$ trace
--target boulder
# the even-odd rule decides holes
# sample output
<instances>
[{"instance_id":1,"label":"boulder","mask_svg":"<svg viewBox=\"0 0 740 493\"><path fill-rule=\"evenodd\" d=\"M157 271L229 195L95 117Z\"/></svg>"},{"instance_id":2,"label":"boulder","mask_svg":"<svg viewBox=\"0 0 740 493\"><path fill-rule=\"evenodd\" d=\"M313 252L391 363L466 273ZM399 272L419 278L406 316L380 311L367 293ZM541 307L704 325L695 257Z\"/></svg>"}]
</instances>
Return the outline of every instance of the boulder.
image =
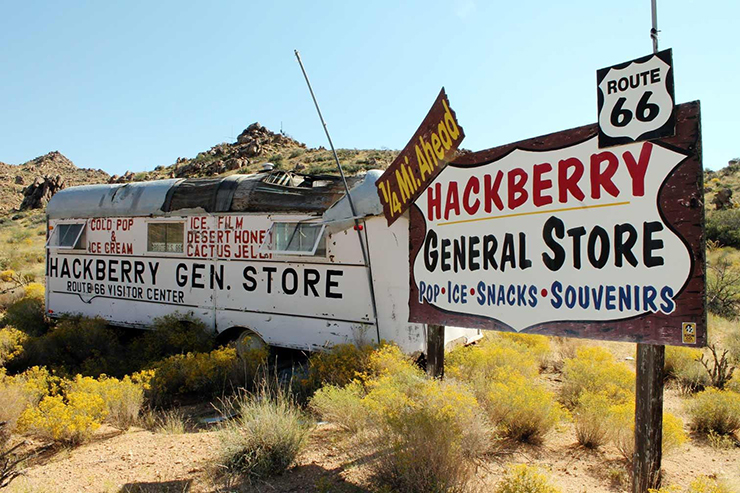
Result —
<instances>
[{"instance_id":1,"label":"boulder","mask_svg":"<svg viewBox=\"0 0 740 493\"><path fill-rule=\"evenodd\" d=\"M19 210L39 209L45 207L52 196L57 192L65 187L65 183L61 175L51 176L47 176L41 177L37 177L34 182L23 190L24 197Z\"/></svg>"}]
</instances>

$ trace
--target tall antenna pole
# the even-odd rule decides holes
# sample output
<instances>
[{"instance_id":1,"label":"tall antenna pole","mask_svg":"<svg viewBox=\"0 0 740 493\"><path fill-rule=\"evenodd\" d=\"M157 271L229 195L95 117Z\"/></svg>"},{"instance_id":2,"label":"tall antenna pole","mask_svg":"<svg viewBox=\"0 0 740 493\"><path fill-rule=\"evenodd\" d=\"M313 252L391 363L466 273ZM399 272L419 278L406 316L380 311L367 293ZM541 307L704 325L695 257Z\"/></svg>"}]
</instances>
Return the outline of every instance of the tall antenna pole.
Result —
<instances>
[{"instance_id":1,"label":"tall antenna pole","mask_svg":"<svg viewBox=\"0 0 740 493\"><path fill-rule=\"evenodd\" d=\"M337 166L342 180L354 222L364 262L367 269L368 279L371 301L375 323L378 345L381 341L379 327L371 263L362 236L362 227L358 218L350 192L345 175L326 124L300 56L298 50L294 50L294 52L303 74L319 117L325 132Z\"/></svg>"},{"instance_id":2,"label":"tall antenna pole","mask_svg":"<svg viewBox=\"0 0 740 493\"><path fill-rule=\"evenodd\" d=\"M656 53L659 51L658 44L658 33L659 33L657 21L657 0L651 0L652 23L652 27L650 33L652 41L653 47L653 52Z\"/></svg>"},{"instance_id":3,"label":"tall antenna pole","mask_svg":"<svg viewBox=\"0 0 740 493\"><path fill-rule=\"evenodd\" d=\"M663 413L665 346L638 343L636 352L635 427L634 437L635 447L633 458L632 493L644 493L660 487L661 480ZM651 0L652 26L650 33L654 53L658 52L657 0Z\"/></svg>"}]
</instances>

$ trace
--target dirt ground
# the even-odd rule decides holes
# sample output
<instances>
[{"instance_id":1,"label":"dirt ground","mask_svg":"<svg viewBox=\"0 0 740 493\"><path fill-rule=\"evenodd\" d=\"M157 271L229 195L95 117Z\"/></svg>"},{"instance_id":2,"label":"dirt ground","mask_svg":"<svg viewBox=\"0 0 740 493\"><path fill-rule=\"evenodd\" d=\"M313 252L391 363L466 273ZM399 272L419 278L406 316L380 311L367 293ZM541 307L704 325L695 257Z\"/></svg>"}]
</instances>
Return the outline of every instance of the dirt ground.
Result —
<instances>
[{"instance_id":1,"label":"dirt ground","mask_svg":"<svg viewBox=\"0 0 740 493\"><path fill-rule=\"evenodd\" d=\"M208 492L244 491L271 492L361 492L374 490L367 467L346 451L352 449L352 439L330 424L319 424L312 430L308 444L295 466L285 474L269 481L250 484L218 478L216 469L220 442L216 431L203 430L181 434L161 434L135 428L123 433L108 427L100 428L92 442L71 450L56 451L42 456L8 490L14 493L62 492ZM589 493L630 491L629 478L626 468L617 451L609 447L597 451L587 450L577 445L572 425L565 424L548 436L542 446L520 445L502 449L478 467L475 486L481 491L491 491L510 463L536 464L549 471L553 483L565 493ZM685 445L663 458L664 484L686 487L698 474L723 478L736 487L740 487L740 447L721 449L713 447L701 437L692 437ZM675 390L668 388L665 395L665 409L684 418L682 399Z\"/></svg>"}]
</instances>

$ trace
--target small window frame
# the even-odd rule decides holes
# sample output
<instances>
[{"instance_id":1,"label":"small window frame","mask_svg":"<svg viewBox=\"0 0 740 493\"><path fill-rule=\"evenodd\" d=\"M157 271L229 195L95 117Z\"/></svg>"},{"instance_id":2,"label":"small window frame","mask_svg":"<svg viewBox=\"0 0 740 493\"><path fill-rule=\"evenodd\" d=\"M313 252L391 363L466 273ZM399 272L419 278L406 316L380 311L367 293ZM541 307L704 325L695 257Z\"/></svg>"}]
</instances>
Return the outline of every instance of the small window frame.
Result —
<instances>
[{"instance_id":1,"label":"small window frame","mask_svg":"<svg viewBox=\"0 0 740 493\"><path fill-rule=\"evenodd\" d=\"M146 221L146 254L165 255L169 255L176 256L185 254L186 249L185 238L186 240L185 229L185 221L179 219L177 220L150 220ZM152 244L150 240L150 228L153 226L159 226L162 225L166 226L175 225L180 225L182 234L180 243L181 247L181 250L169 250L168 247L170 243L167 239L165 229L165 235L164 250L154 250L150 248ZM177 244L177 242L173 242L172 245Z\"/></svg>"},{"instance_id":2,"label":"small window frame","mask_svg":"<svg viewBox=\"0 0 740 493\"><path fill-rule=\"evenodd\" d=\"M325 240L324 234L326 229L326 224L322 223L301 221L274 221L265 235L265 239L259 249L259 253L266 254L292 256L315 256L320 255L325 256L326 248L320 249L319 246L321 242ZM320 228L315 240L310 248L297 250L289 250L285 249L292 244L294 235L299 234L302 227ZM273 234L276 228L285 225L294 225L295 229L293 230L285 248L281 249L273 245Z\"/></svg>"},{"instance_id":3,"label":"small window frame","mask_svg":"<svg viewBox=\"0 0 740 493\"><path fill-rule=\"evenodd\" d=\"M47 240L46 247L49 248L61 250L80 251L86 251L87 249L85 238L87 223L86 221L73 221L69 222L62 222L54 225L52 231ZM59 237L63 228L67 227L80 226L79 231L74 236L74 241L69 244L59 244ZM68 233L65 233L65 237L61 239L65 239Z\"/></svg>"}]
</instances>

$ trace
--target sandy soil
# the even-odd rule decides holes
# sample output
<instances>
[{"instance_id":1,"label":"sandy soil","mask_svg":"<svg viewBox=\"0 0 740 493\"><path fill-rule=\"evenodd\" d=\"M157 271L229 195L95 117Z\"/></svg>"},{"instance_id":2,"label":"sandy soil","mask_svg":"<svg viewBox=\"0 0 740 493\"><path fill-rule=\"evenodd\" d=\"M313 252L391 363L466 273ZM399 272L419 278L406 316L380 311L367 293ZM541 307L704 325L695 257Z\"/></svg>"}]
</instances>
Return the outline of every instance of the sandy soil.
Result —
<instances>
[{"instance_id":1,"label":"sandy soil","mask_svg":"<svg viewBox=\"0 0 740 493\"><path fill-rule=\"evenodd\" d=\"M123 433L104 426L92 442L72 450L63 450L48 454L27 470L26 476L13 483L9 491L16 493L27 492L214 492L236 491L279 492L354 492L373 491L368 469L347 452L352 448L352 439L330 424L321 424L312 431L308 445L295 466L284 475L266 482L248 483L215 479L213 464L217 461L219 446L218 434L214 430L179 434L156 434L139 428ZM548 470L554 483L565 492L613 492L630 491L629 478L624 464L616 451L608 447L597 451L585 450L577 445L572 425L565 425L549 436L541 447L522 445L502 450L481 465L477 472L477 486L480 491L491 491L510 463L536 464ZM664 483L685 486L700 474L724 478L740 487L740 448L716 449L699 437L693 437L689 442L663 459ZM682 415L681 397L673 390L666 391L666 409Z\"/></svg>"}]
</instances>

